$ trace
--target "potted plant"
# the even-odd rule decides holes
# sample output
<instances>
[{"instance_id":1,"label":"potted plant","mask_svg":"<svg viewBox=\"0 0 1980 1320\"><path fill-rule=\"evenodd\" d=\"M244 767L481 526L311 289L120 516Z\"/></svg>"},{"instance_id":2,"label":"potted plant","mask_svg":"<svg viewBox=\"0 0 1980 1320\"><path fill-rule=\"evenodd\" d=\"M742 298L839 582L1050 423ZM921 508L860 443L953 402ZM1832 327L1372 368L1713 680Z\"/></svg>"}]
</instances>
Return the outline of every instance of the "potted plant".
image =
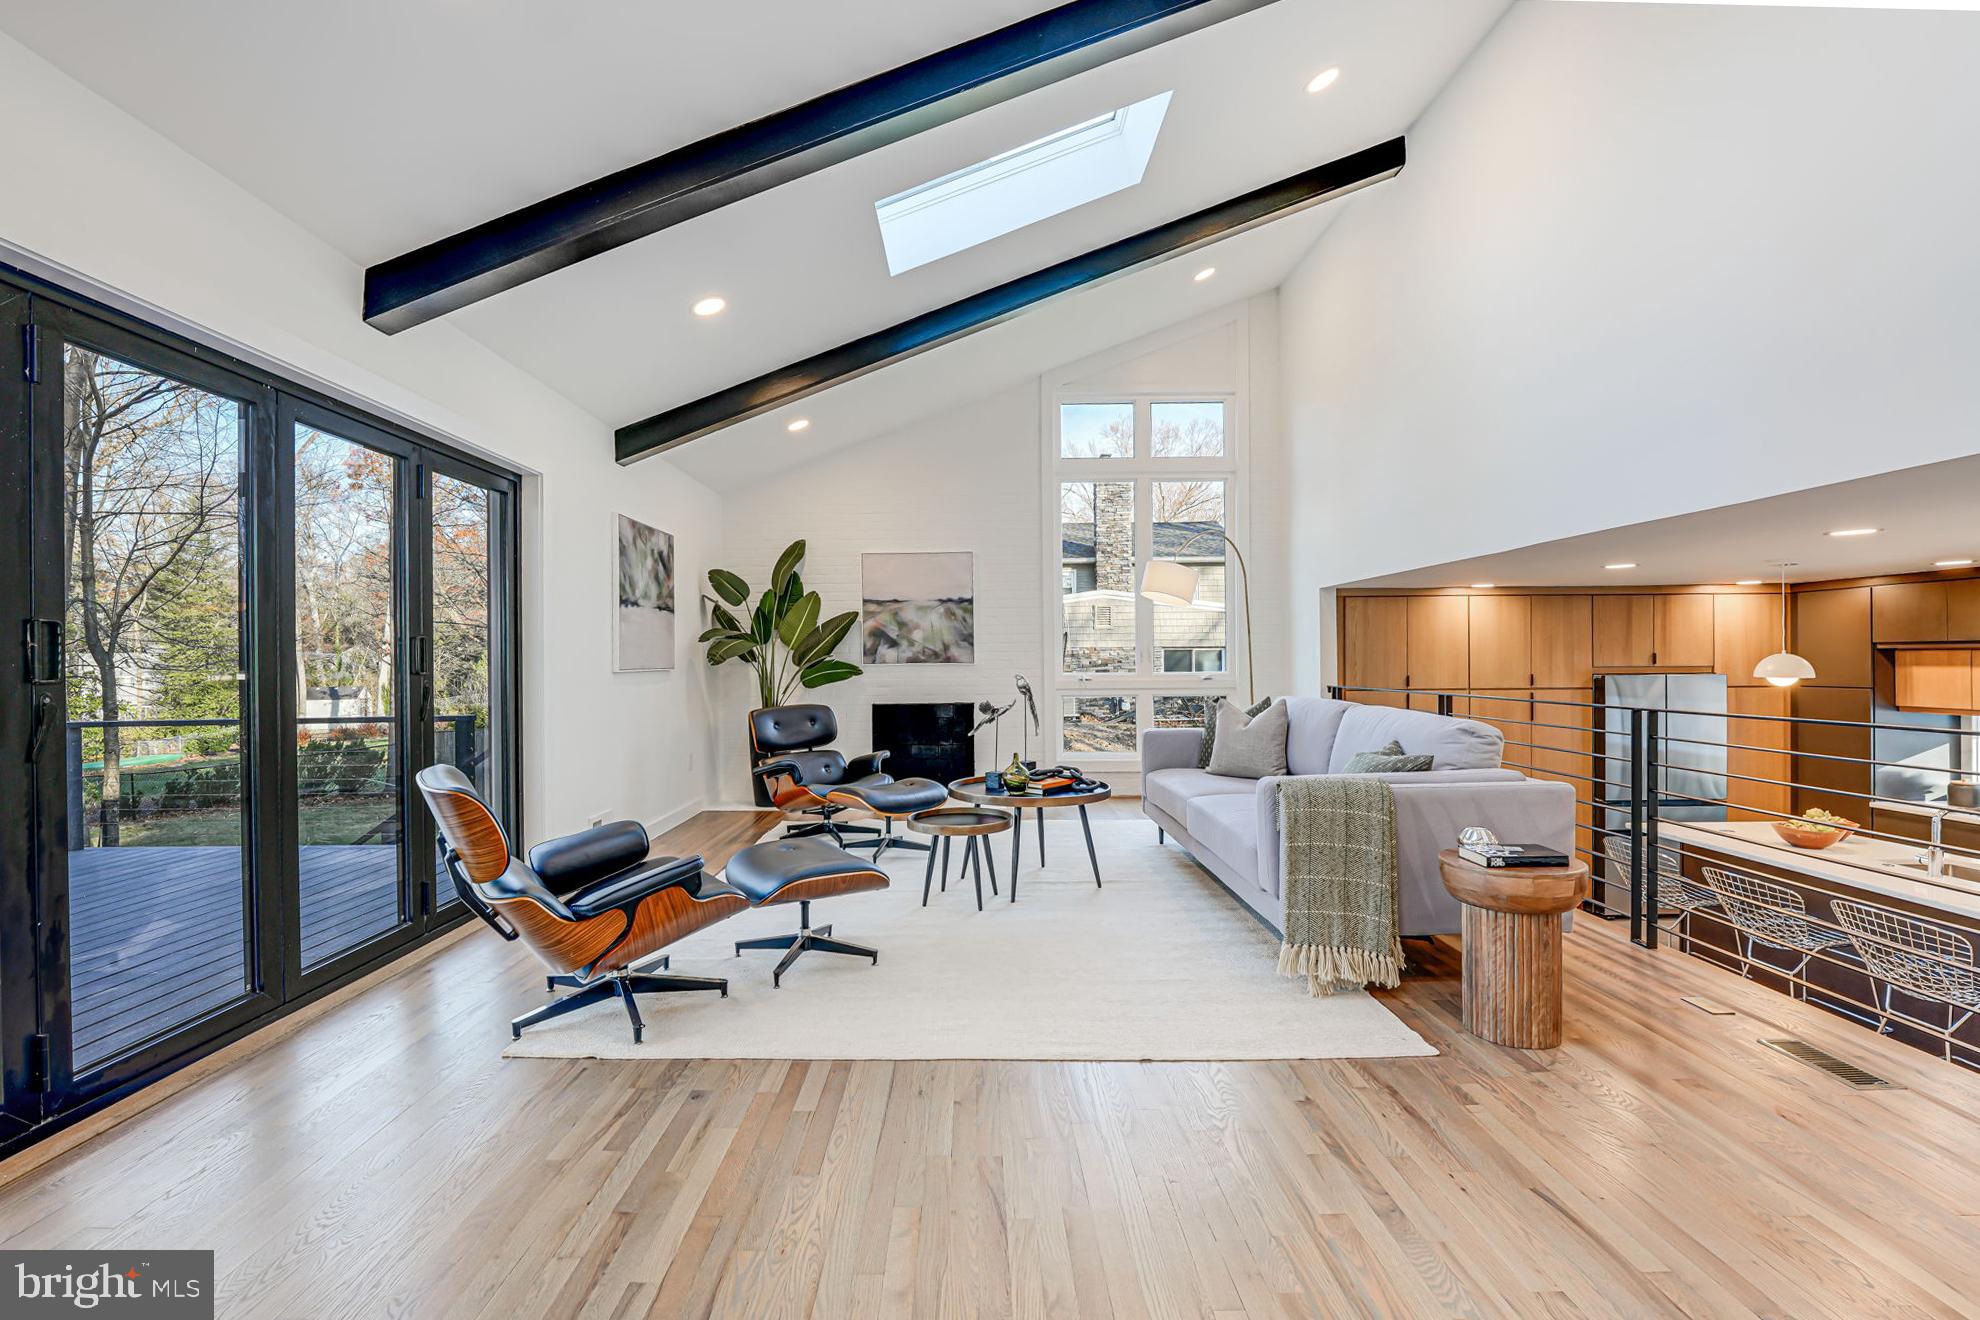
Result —
<instances>
[{"instance_id":1,"label":"potted plant","mask_svg":"<svg viewBox=\"0 0 1980 1320\"><path fill-rule=\"evenodd\" d=\"M739 574L717 568L708 572L712 626L700 635L711 667L739 659L756 671L758 707L788 704L800 689L816 688L861 675L861 667L831 655L857 621L858 613L849 611L821 620L821 596L804 588L800 572L806 549L802 538L790 544L776 559L771 583L745 618L732 611L747 608L752 588ZM757 805L770 805L761 781L752 781Z\"/></svg>"}]
</instances>

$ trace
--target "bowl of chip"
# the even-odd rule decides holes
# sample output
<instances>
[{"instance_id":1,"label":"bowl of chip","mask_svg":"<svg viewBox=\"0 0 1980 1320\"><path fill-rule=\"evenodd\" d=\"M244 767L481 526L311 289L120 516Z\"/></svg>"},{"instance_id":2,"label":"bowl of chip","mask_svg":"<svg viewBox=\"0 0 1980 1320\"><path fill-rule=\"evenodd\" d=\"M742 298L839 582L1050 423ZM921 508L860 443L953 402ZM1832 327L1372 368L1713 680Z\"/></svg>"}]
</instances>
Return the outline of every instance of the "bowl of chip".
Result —
<instances>
[{"instance_id":1,"label":"bowl of chip","mask_svg":"<svg viewBox=\"0 0 1980 1320\"><path fill-rule=\"evenodd\" d=\"M1812 850L1825 849L1847 838L1859 827L1858 823L1819 808L1812 808L1802 816L1789 820L1777 820L1772 822L1775 832L1786 842L1795 847Z\"/></svg>"}]
</instances>

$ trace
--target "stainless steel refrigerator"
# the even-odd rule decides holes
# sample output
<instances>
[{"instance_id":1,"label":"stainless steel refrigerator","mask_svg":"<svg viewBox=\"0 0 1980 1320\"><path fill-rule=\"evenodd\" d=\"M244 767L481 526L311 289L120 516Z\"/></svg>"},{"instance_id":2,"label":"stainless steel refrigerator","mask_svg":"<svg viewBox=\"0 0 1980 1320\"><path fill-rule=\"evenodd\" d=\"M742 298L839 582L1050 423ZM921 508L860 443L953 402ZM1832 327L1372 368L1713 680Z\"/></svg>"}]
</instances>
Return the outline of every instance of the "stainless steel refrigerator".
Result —
<instances>
[{"instance_id":1,"label":"stainless steel refrigerator","mask_svg":"<svg viewBox=\"0 0 1980 1320\"><path fill-rule=\"evenodd\" d=\"M1601 764L1604 828L1626 835L1630 824L1631 773L1630 750L1631 707L1660 711L1655 763L1655 790L1649 805L1661 819L1677 821L1723 821L1727 819L1727 679L1720 674L1634 674L1602 676L1602 720L1606 758ZM1605 883L1621 885L1602 896L1613 911L1628 908L1627 876L1605 877Z\"/></svg>"}]
</instances>

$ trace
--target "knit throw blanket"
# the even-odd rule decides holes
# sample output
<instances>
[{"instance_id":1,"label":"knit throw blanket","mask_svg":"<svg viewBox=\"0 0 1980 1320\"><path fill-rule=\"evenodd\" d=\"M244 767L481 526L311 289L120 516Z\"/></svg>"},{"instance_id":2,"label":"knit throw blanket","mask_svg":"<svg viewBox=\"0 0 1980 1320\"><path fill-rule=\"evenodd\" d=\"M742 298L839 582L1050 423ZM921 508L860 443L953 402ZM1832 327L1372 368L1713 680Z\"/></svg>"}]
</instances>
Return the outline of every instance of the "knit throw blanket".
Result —
<instances>
[{"instance_id":1,"label":"knit throw blanket","mask_svg":"<svg viewBox=\"0 0 1980 1320\"><path fill-rule=\"evenodd\" d=\"M1277 807L1281 829L1280 877L1284 908L1284 939L1278 963L1281 976L1305 975L1310 994L1321 995L1371 984L1391 988L1398 986L1404 959L1399 934L1395 801L1390 785L1379 780L1346 776L1299 776L1285 779L1278 787Z\"/></svg>"}]
</instances>

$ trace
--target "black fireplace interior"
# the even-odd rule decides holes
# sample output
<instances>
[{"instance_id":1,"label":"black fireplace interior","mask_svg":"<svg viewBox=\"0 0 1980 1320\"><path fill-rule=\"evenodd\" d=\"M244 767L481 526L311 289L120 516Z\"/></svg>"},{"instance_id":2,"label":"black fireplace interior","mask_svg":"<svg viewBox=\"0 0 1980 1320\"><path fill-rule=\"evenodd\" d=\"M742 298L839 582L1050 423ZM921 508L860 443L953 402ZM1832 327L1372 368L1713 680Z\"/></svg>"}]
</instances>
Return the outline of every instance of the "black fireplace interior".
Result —
<instances>
[{"instance_id":1,"label":"black fireplace interior","mask_svg":"<svg viewBox=\"0 0 1980 1320\"><path fill-rule=\"evenodd\" d=\"M891 753L883 768L896 779L919 775L945 784L974 773L971 727L974 711L970 702L944 703L875 703L871 709L873 746Z\"/></svg>"}]
</instances>

